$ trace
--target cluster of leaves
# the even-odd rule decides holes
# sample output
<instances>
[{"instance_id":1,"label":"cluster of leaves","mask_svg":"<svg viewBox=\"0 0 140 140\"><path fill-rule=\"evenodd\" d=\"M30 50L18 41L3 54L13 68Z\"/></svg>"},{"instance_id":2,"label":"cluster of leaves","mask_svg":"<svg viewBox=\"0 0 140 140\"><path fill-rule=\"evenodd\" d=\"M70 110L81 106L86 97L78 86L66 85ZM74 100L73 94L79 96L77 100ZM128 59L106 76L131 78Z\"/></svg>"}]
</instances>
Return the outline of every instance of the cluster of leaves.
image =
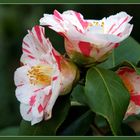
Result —
<instances>
[{"instance_id":1,"label":"cluster of leaves","mask_svg":"<svg viewBox=\"0 0 140 140\"><path fill-rule=\"evenodd\" d=\"M129 127L128 123L129 121L123 119L129 103L130 98L128 90L125 87L122 81L115 72L119 67L125 65L133 67L139 75L140 71L138 67L140 59L140 45L131 37L122 42L119 47L115 49L107 60L99 64L88 69L81 68L81 78L79 82L73 89L70 94L65 96L61 96L58 98L53 110L52 118L48 121L42 122L33 126L31 126L30 122L22 121L20 127L19 134L22 135L70 135L68 136L77 135L136 135L133 129Z\"/></svg>"}]
</instances>

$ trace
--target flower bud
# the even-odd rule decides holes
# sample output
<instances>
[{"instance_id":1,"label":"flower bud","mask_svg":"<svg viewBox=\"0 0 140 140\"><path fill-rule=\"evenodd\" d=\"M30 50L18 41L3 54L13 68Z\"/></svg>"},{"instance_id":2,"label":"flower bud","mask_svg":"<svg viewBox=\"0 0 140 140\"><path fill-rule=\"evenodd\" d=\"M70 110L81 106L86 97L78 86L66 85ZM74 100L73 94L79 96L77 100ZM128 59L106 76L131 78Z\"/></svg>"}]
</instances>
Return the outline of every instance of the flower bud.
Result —
<instances>
[{"instance_id":1,"label":"flower bud","mask_svg":"<svg viewBox=\"0 0 140 140\"><path fill-rule=\"evenodd\" d=\"M71 62L68 60L67 61L65 60L63 61L61 61L61 77L62 81L61 86L61 90L60 94L63 95L64 95L70 92L72 88L79 79L80 75L79 76L79 71L75 64Z\"/></svg>"}]
</instances>

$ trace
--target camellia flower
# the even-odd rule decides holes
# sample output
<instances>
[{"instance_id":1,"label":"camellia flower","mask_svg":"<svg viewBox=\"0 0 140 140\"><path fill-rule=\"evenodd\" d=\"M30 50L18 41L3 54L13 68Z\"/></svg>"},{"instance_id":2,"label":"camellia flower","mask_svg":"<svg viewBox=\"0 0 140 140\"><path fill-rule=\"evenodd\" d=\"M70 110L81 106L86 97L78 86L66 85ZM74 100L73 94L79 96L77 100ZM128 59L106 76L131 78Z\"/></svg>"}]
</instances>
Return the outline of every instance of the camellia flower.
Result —
<instances>
[{"instance_id":1,"label":"camellia flower","mask_svg":"<svg viewBox=\"0 0 140 140\"><path fill-rule=\"evenodd\" d=\"M126 118L131 115L135 114L139 114L140 112L140 75L137 74L135 70L129 67L121 67L118 71L117 69L117 74L119 75L122 80L124 84L128 90L130 94L130 101L127 111L125 115L125 119Z\"/></svg>"},{"instance_id":2,"label":"camellia flower","mask_svg":"<svg viewBox=\"0 0 140 140\"><path fill-rule=\"evenodd\" d=\"M22 48L23 52L21 59L22 66L16 70L14 77L15 83L17 87L16 92L16 96L17 98L20 102L20 111L23 118L24 119L28 121L31 121L32 125L39 122L43 119L47 120L51 118L52 109L56 100L60 94L64 94L69 93L74 83L78 78L78 70L76 66L74 64L67 60L62 57L52 46L49 40L50 39L45 38L44 33L45 32L43 27L39 26L36 26L32 28L32 31L28 31L28 33L23 40Z\"/></svg>"},{"instance_id":3,"label":"camellia flower","mask_svg":"<svg viewBox=\"0 0 140 140\"><path fill-rule=\"evenodd\" d=\"M83 19L83 17L80 13L70 10L66 11L61 14L56 10L54 10L54 14L52 15L48 14L44 14L44 17L40 19L40 24L42 25L46 25L50 28L54 30L63 36L64 36L65 42L65 47L68 54L71 59L77 63L81 65L88 65L96 63L101 62L106 59L113 49L117 47L121 41L122 41L128 37L132 31L133 25L127 23L133 18L126 13L125 12L121 12L115 15L99 20L87 20Z\"/></svg>"}]
</instances>

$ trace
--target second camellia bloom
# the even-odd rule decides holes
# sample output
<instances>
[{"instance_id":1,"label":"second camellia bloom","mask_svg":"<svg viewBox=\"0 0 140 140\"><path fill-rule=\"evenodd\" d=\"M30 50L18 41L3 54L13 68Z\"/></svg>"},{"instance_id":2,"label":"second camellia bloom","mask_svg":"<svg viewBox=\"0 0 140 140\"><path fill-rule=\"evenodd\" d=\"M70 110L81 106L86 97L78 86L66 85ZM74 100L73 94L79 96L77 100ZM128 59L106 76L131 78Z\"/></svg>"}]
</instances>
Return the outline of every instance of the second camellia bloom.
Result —
<instances>
[{"instance_id":1,"label":"second camellia bloom","mask_svg":"<svg viewBox=\"0 0 140 140\"><path fill-rule=\"evenodd\" d=\"M77 81L79 76L79 72L77 68L73 63L68 60L67 60L56 51L52 46L49 40L44 36L45 32L44 28L40 26L35 26L32 30L28 32L28 33L23 40L22 48L23 52L21 59L22 66L16 70L14 77L15 83L17 87L16 92L16 96L17 98L20 102L20 111L22 116L24 120L31 121L32 125L37 123L44 119L47 120L51 118L52 110L56 100L60 94L64 94L69 93L73 85Z\"/></svg>"},{"instance_id":2,"label":"second camellia bloom","mask_svg":"<svg viewBox=\"0 0 140 140\"><path fill-rule=\"evenodd\" d=\"M135 115L140 113L140 75L137 74L135 70L129 67L122 67L118 69L116 73L117 73L122 80L124 84L128 90L130 94L130 102L128 108L126 112L125 117L126 118L131 115Z\"/></svg>"},{"instance_id":3,"label":"second camellia bloom","mask_svg":"<svg viewBox=\"0 0 140 140\"><path fill-rule=\"evenodd\" d=\"M121 12L115 15L99 20L95 20L91 19L89 20L85 20L81 14L72 10L66 11L61 14L56 10L54 10L54 14L52 15L48 14L44 14L44 17L40 19L40 24L42 25L46 25L50 28L54 30L64 37L65 42L65 46L67 53L72 60L77 63L77 64L86 66L104 61L109 55L115 47L116 48L119 44L119 43L128 37L132 31L133 25L129 24L130 19L133 18L126 13L125 12Z\"/></svg>"}]
</instances>

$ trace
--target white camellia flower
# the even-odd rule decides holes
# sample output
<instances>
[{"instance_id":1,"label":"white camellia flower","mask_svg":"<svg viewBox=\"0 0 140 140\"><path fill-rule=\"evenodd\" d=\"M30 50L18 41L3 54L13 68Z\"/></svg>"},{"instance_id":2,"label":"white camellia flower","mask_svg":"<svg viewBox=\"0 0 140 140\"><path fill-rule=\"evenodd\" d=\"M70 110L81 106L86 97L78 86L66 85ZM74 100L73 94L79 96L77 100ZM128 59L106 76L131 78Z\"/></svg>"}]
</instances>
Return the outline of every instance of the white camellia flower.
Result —
<instances>
[{"instance_id":1,"label":"white camellia flower","mask_svg":"<svg viewBox=\"0 0 140 140\"><path fill-rule=\"evenodd\" d=\"M125 117L126 118L131 115L138 114L140 113L140 75L137 74L135 70L129 67L121 67L121 68L117 70L117 73L124 83L124 84L128 90L130 94L130 101Z\"/></svg>"},{"instance_id":2,"label":"white camellia flower","mask_svg":"<svg viewBox=\"0 0 140 140\"><path fill-rule=\"evenodd\" d=\"M133 25L127 23L133 18L130 16L125 12L121 12L115 15L113 15L107 18L104 18L100 20L85 20L81 14L77 12L70 10L66 11L61 14L56 10L55 9L53 15L49 14L44 14L44 17L40 19L40 24L42 25L46 25L50 28L54 30L64 37L65 41L65 47L68 54L71 59L77 63L81 65L89 65L95 63L101 62L106 59L113 49L117 47L121 41L122 41L128 37L132 31Z\"/></svg>"},{"instance_id":3,"label":"white camellia flower","mask_svg":"<svg viewBox=\"0 0 140 140\"><path fill-rule=\"evenodd\" d=\"M45 38L44 34L45 32L44 28L40 26L34 26L31 31L28 31L28 33L23 40L22 48L23 52L22 56L21 57L21 62L23 65L15 71L14 80L17 87L16 90L16 96L17 98L20 102L20 111L22 116L24 120L31 121L32 125L37 123L44 119L47 120L51 118L52 110L56 100L60 94L64 94L69 93L74 83L78 78L78 70L76 66L72 63L62 57L52 46L49 40L50 39Z\"/></svg>"}]
</instances>

